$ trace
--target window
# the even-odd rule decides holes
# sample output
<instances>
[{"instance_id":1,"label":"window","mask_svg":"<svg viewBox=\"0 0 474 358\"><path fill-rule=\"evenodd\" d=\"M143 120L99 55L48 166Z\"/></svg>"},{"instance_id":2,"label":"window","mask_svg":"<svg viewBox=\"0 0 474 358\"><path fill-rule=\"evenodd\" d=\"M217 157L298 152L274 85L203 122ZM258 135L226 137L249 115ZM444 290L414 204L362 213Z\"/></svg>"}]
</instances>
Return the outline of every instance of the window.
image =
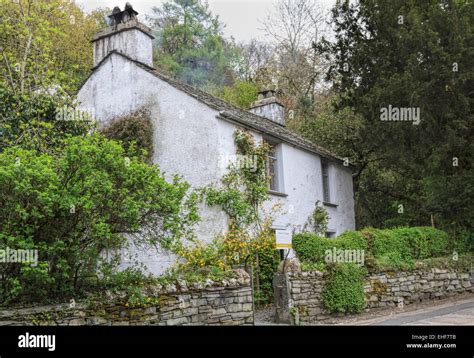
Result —
<instances>
[{"instance_id":1,"label":"window","mask_svg":"<svg viewBox=\"0 0 474 358\"><path fill-rule=\"evenodd\" d=\"M334 231L328 231L325 233L325 237L328 238L335 238L336 236L336 232Z\"/></svg>"},{"instance_id":2,"label":"window","mask_svg":"<svg viewBox=\"0 0 474 358\"><path fill-rule=\"evenodd\" d=\"M321 161L322 170L322 174L323 194L323 200L325 203L329 203L331 199L330 196L329 177L328 163L325 161Z\"/></svg>"},{"instance_id":3,"label":"window","mask_svg":"<svg viewBox=\"0 0 474 358\"><path fill-rule=\"evenodd\" d=\"M279 175L280 173L280 169L281 165L280 161L278 148L278 144L269 142L265 142L270 146L270 150L268 154L267 161L267 174L270 178L269 191L280 192L282 191L282 187Z\"/></svg>"}]
</instances>

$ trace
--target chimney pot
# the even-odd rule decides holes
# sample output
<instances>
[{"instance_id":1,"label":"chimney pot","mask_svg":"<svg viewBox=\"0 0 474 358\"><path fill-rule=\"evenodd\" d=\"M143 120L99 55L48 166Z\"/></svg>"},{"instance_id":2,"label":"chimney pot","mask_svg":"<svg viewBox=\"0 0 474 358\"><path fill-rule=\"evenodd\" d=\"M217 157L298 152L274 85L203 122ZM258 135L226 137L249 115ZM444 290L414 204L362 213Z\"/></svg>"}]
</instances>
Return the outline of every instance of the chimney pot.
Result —
<instances>
[{"instance_id":1,"label":"chimney pot","mask_svg":"<svg viewBox=\"0 0 474 358\"><path fill-rule=\"evenodd\" d=\"M152 48L154 38L151 33L151 29L139 22L137 18L138 12L135 11L130 3L127 3L123 12L118 6L114 7L112 14L108 16L110 20L109 22L110 26L95 35L92 41L94 44L94 66L98 65L110 52L115 51L119 52L135 60L153 67Z\"/></svg>"}]
</instances>

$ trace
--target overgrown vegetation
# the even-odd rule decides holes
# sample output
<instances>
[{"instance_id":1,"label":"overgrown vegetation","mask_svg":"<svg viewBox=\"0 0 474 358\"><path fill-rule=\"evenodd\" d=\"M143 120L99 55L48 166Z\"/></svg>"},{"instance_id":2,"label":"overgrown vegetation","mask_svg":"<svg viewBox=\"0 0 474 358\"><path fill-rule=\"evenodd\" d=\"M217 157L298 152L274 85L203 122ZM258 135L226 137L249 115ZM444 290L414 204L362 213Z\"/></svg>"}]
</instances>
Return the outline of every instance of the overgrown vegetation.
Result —
<instances>
[{"instance_id":1,"label":"overgrown vegetation","mask_svg":"<svg viewBox=\"0 0 474 358\"><path fill-rule=\"evenodd\" d=\"M315 264L325 264L326 251L331 250L335 247L338 249L356 249L367 250L367 242L360 232L347 232L336 238L331 238L321 237L311 233L306 233L295 235L293 237L293 247L298 257L302 263Z\"/></svg>"},{"instance_id":2,"label":"overgrown vegetation","mask_svg":"<svg viewBox=\"0 0 474 358\"><path fill-rule=\"evenodd\" d=\"M16 146L42 153L53 153L64 145L64 139L73 136L84 136L96 127L92 119L88 114L76 111L73 99L68 96L60 94L51 95L46 93L37 92L17 94L7 86L0 82L0 152L10 147Z\"/></svg>"},{"instance_id":3,"label":"overgrown vegetation","mask_svg":"<svg viewBox=\"0 0 474 358\"><path fill-rule=\"evenodd\" d=\"M86 78L93 63L91 37L104 26L103 16L110 10L97 9L89 14L85 14L80 7L70 0L33 1L29 0L8 1L3 0L0 3L0 11L2 18L0 25L0 64L0 80L16 95L22 95L37 90L64 90L70 93L76 90L78 85Z\"/></svg>"},{"instance_id":4,"label":"overgrown vegetation","mask_svg":"<svg viewBox=\"0 0 474 358\"><path fill-rule=\"evenodd\" d=\"M149 111L145 108L143 108L131 114L114 120L104 128L103 127L102 132L107 138L119 141L123 147L127 155L132 156L138 156L150 161L153 154L153 126L151 120Z\"/></svg>"},{"instance_id":5,"label":"overgrown vegetation","mask_svg":"<svg viewBox=\"0 0 474 358\"><path fill-rule=\"evenodd\" d=\"M456 241L472 233L474 226L474 202L473 197L474 189L473 97L470 90L474 77L474 62L470 52L474 35L473 29L474 5L471 1L431 1L426 3L398 1L381 2L367 1L340 1L333 7L331 15L335 38L316 47L332 64L326 74L333 85L333 94L327 102L326 110L320 110L305 118L302 131L308 138L325 146L344 157L348 157L357 169L355 180L357 222L360 227L371 226L380 228L427 225L433 220L436 226L448 232ZM421 121L416 126L413 122L381 121L381 110L389 106L401 108L419 108Z\"/></svg>"},{"instance_id":6,"label":"overgrown vegetation","mask_svg":"<svg viewBox=\"0 0 474 358\"><path fill-rule=\"evenodd\" d=\"M221 87L233 83L233 76L231 65L235 52L231 42L224 39L221 24L218 17L211 12L207 3L200 0L174 0L165 2L158 7L153 7L152 12L148 17L148 21L154 31L156 39L155 54L155 66L186 83L199 87L211 84Z\"/></svg>"},{"instance_id":7,"label":"overgrown vegetation","mask_svg":"<svg viewBox=\"0 0 474 358\"><path fill-rule=\"evenodd\" d=\"M446 232L430 227L420 227L406 228L402 227L394 229L378 229L368 228L358 231L349 231L333 239L325 238L309 233L295 235L293 240L294 248L301 261L310 264L324 264L327 250L337 249L356 250L364 250L365 266L371 270L377 270L412 269L416 267L416 261L451 255L455 252L459 255L468 254L467 248L458 246L456 241L449 237Z\"/></svg>"},{"instance_id":8,"label":"overgrown vegetation","mask_svg":"<svg viewBox=\"0 0 474 358\"><path fill-rule=\"evenodd\" d=\"M229 164L228 171L222 179L220 187L210 186L203 189L203 198L208 206L219 205L228 215L232 224L237 228L244 228L259 229L260 221L259 209L261 208L261 204L267 200L269 196L268 192L269 176L266 169L267 157L269 150L268 144L262 142L258 145L250 132L242 130L236 130L234 134L234 139L238 155L245 160Z\"/></svg>"},{"instance_id":9,"label":"overgrown vegetation","mask_svg":"<svg viewBox=\"0 0 474 358\"><path fill-rule=\"evenodd\" d=\"M322 203L318 200L315 204L315 209L309 217L303 228L303 232L311 232L317 235L321 236L325 236L329 219L328 213L322 205Z\"/></svg>"},{"instance_id":10,"label":"overgrown vegetation","mask_svg":"<svg viewBox=\"0 0 474 358\"><path fill-rule=\"evenodd\" d=\"M472 253L466 245L459 247L459 242L450 238L446 232L430 227L402 227L394 229L380 229L368 228L358 231L348 231L334 239L321 237L311 233L305 233L293 236L293 245L298 257L302 261L301 266L303 270L316 270L327 273L325 287L322 294L324 306L331 312L350 313L360 313L364 306L364 276L368 272L439 268L453 268L467 270L472 266ZM341 262L336 263L332 260L328 261L328 255L338 250L361 250L364 254L364 262Z\"/></svg>"},{"instance_id":11,"label":"overgrown vegetation","mask_svg":"<svg viewBox=\"0 0 474 358\"><path fill-rule=\"evenodd\" d=\"M334 313L361 313L365 305L364 284L364 269L350 263L344 263L330 266L325 287L322 293L322 297L325 308Z\"/></svg>"},{"instance_id":12,"label":"overgrown vegetation","mask_svg":"<svg viewBox=\"0 0 474 358\"><path fill-rule=\"evenodd\" d=\"M142 157L126 151L119 143L96 132L90 117L82 115L67 96L53 96L46 93L26 93L19 95L4 86L0 86L0 213L0 245L3 250L32 250L37 253L37 262L5 262L0 267L0 304L4 305L19 302L43 302L61 300L86 294L100 286L101 277L105 268L116 262L113 258L129 244L140 245L157 245L174 250L181 246L183 240L192 238L192 227L199 219L197 208L197 195L190 192L188 184L176 176L169 183L157 166L145 164Z\"/></svg>"},{"instance_id":13,"label":"overgrown vegetation","mask_svg":"<svg viewBox=\"0 0 474 358\"><path fill-rule=\"evenodd\" d=\"M34 267L27 263L8 263L1 267L0 301L6 303L16 300L45 300L72 296L84 290L95 280L102 260L103 251L123 248L128 244L124 234L135 244L159 244L170 249L180 240L191 234L190 228L198 218L194 195L187 196L189 185L176 177L171 184L167 182L157 167L141 162L137 157L126 157L124 150L120 145L97 134L84 137L72 137L65 140L62 150L54 155L40 153L18 147L9 148L0 154L0 225L2 229L0 236L0 245L4 248L38 250L38 266Z\"/></svg>"},{"instance_id":14,"label":"overgrown vegetation","mask_svg":"<svg viewBox=\"0 0 474 358\"><path fill-rule=\"evenodd\" d=\"M271 226L274 214L279 208L274 206L270 212L266 214L262 205L268 198L269 177L266 165L269 148L266 143L257 144L251 133L247 131L237 130L234 134L234 138L238 155L247 160L229 165L227 174L222 178L221 187L210 186L203 189L202 194L203 199L207 205L219 205L227 214L230 221L229 229L222 239L224 258L217 261L223 266L228 265L237 265L254 266L254 281L256 285L256 294L255 299L257 303L266 303L270 301L272 296L272 280L279 262L279 257L275 245L275 237Z\"/></svg>"}]
</instances>

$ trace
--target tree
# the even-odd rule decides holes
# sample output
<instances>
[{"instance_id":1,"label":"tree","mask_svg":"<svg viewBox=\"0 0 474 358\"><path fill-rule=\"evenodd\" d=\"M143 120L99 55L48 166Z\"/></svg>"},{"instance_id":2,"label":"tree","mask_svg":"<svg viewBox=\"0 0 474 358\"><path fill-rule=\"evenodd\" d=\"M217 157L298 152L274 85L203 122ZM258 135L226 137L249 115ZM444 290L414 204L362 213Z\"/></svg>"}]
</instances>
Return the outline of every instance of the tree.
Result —
<instances>
[{"instance_id":1,"label":"tree","mask_svg":"<svg viewBox=\"0 0 474 358\"><path fill-rule=\"evenodd\" d=\"M226 86L222 88L216 88L210 91L213 95L221 98L227 102L235 105L243 109L248 110L253 102L257 100L258 94L258 89L256 85L251 82L247 81L238 80L231 86Z\"/></svg>"},{"instance_id":2,"label":"tree","mask_svg":"<svg viewBox=\"0 0 474 358\"><path fill-rule=\"evenodd\" d=\"M239 54L235 69L237 77L245 81L257 83L262 82L262 80L259 75L262 71L265 68L274 66L273 61L275 53L274 48L270 43L262 42L253 39L247 43L243 43L238 46Z\"/></svg>"},{"instance_id":3,"label":"tree","mask_svg":"<svg viewBox=\"0 0 474 358\"><path fill-rule=\"evenodd\" d=\"M209 83L220 86L232 83L233 79L231 64L235 55L232 44L225 40L222 33L222 26L218 17L213 15L209 9L208 4L198 0L175 0L164 3L161 7L153 7L153 15L149 16L148 20L156 35L156 43L155 62L158 67L175 77L189 84L201 87Z\"/></svg>"},{"instance_id":4,"label":"tree","mask_svg":"<svg viewBox=\"0 0 474 358\"><path fill-rule=\"evenodd\" d=\"M381 2L367 0L352 4L348 1L339 1L332 11L332 21L335 32L335 42L326 41L320 48L334 62L327 75L338 94L337 109L347 108L363 121L339 155L354 151L352 159L358 168L357 199L359 225L388 226L404 224L424 225L433 223L458 232L465 229L471 232L474 223L472 219L474 184L473 158L474 154L472 96L474 69L472 53L474 5L466 1L431 1L422 3L401 1ZM382 110L390 107L420 109L420 123L381 120Z\"/></svg>"},{"instance_id":5,"label":"tree","mask_svg":"<svg viewBox=\"0 0 474 358\"><path fill-rule=\"evenodd\" d=\"M39 266L32 266L28 263L8 263L1 267L0 301L63 299L86 292L104 263L101 258L102 252L127 247L126 237L134 244L160 245L166 248L179 247L180 239L191 237L191 226L198 218L194 197L188 193L189 185L176 177L171 183L167 182L157 167L148 165L136 157L127 158L123 149L117 142L108 140L98 134L66 138L62 151L54 155L13 147L0 154L0 246L15 249L38 250Z\"/></svg>"},{"instance_id":6,"label":"tree","mask_svg":"<svg viewBox=\"0 0 474 358\"><path fill-rule=\"evenodd\" d=\"M17 94L9 86L5 86L0 81L0 153L11 146L20 146L25 149L29 149L45 153L52 153L63 145L63 140L71 136L84 136L95 128L93 119L90 115L76 110L73 98L66 95L61 95L57 93L53 95L42 92L37 92Z\"/></svg>"},{"instance_id":7,"label":"tree","mask_svg":"<svg viewBox=\"0 0 474 358\"><path fill-rule=\"evenodd\" d=\"M38 250L38 264L10 262L0 265L0 305L24 300L31 301L63 300L96 289L102 268L113 269L115 260L104 260L103 254L126 247L129 243L136 244L158 245L169 250L178 250L184 240L193 238L192 226L199 218L196 204L197 196L189 191L189 185L176 176L169 183L156 165L147 165L144 155L129 142L121 144L95 132L95 127L89 116L77 110L73 101L70 97L37 92L18 95L0 83L0 247L15 250Z\"/></svg>"},{"instance_id":8,"label":"tree","mask_svg":"<svg viewBox=\"0 0 474 358\"><path fill-rule=\"evenodd\" d=\"M0 25L0 49L1 55L0 80L7 84L15 94L22 94L40 89L57 89L58 86L67 91L75 91L78 85L87 75L92 65L92 47L90 40L99 27L97 20L97 13L87 16L71 0L53 0L49 1L23 0L16 1L0 0L0 11L2 18Z\"/></svg>"},{"instance_id":9,"label":"tree","mask_svg":"<svg viewBox=\"0 0 474 358\"><path fill-rule=\"evenodd\" d=\"M323 9L316 0L279 0L275 5L273 11L269 13L263 21L264 31L274 44L276 49L277 63L277 70L274 74L279 88L283 90L288 98L287 103L294 109L298 106L298 102L304 99L309 99L312 104L319 83L321 83L324 65L322 58L314 49L312 44L319 42L321 36L325 30L324 18L325 14Z\"/></svg>"}]
</instances>

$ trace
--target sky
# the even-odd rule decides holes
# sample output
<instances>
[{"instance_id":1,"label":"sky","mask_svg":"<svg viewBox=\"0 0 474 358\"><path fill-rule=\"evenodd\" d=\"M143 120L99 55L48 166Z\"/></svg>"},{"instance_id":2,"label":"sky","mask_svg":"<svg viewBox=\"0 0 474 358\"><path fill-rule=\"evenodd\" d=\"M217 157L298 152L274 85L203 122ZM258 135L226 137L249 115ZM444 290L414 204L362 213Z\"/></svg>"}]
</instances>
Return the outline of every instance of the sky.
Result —
<instances>
[{"instance_id":1,"label":"sky","mask_svg":"<svg viewBox=\"0 0 474 358\"><path fill-rule=\"evenodd\" d=\"M226 24L224 32L227 37L233 36L237 42L247 42L253 38L261 40L265 40L264 33L260 30L262 26L260 22L273 7L277 0L208 0L209 6L211 10L214 14L219 16L222 23ZM111 7L118 6L123 10L126 0L75 0L76 4L80 5L84 10L89 11L99 7ZM139 12L139 16L150 13L153 6L158 6L166 0L129 0L135 10ZM320 0L320 4L324 7L329 9L335 2L335 0Z\"/></svg>"}]
</instances>

